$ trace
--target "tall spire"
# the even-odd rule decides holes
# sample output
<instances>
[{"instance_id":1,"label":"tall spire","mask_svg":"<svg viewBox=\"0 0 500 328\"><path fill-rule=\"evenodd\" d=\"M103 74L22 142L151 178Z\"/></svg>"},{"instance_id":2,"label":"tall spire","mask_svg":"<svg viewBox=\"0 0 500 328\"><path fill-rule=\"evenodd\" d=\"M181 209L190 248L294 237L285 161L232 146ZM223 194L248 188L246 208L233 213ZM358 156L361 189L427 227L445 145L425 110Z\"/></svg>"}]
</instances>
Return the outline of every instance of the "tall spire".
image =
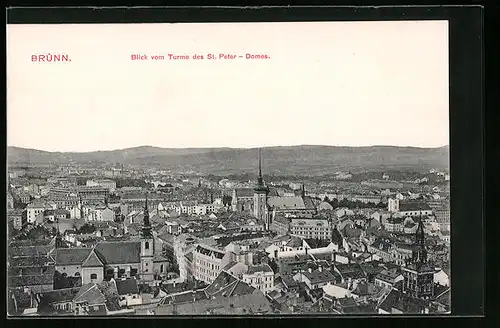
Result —
<instances>
[{"instance_id":1,"label":"tall spire","mask_svg":"<svg viewBox=\"0 0 500 328\"><path fill-rule=\"evenodd\" d=\"M259 157L258 155L259 161L259 171L258 182L259 186L263 184L262 172L262 168L261 161L262 163L261 154L261 150L259 147Z\"/></svg>"},{"instance_id":2,"label":"tall spire","mask_svg":"<svg viewBox=\"0 0 500 328\"><path fill-rule=\"evenodd\" d=\"M415 241L412 252L412 262L415 263L423 263L427 262L427 251L425 247L425 236L423 224L421 216L420 216L417 229L415 233Z\"/></svg>"},{"instance_id":3,"label":"tall spire","mask_svg":"<svg viewBox=\"0 0 500 328\"><path fill-rule=\"evenodd\" d=\"M416 245L424 247L425 245L425 236L423 224L422 219L422 218L420 215L418 225L415 236L415 243Z\"/></svg>"},{"instance_id":4,"label":"tall spire","mask_svg":"<svg viewBox=\"0 0 500 328\"><path fill-rule=\"evenodd\" d=\"M142 230L143 234L143 237L150 237L151 235L151 227L149 219L148 200L147 194L146 196L143 218L143 226Z\"/></svg>"}]
</instances>

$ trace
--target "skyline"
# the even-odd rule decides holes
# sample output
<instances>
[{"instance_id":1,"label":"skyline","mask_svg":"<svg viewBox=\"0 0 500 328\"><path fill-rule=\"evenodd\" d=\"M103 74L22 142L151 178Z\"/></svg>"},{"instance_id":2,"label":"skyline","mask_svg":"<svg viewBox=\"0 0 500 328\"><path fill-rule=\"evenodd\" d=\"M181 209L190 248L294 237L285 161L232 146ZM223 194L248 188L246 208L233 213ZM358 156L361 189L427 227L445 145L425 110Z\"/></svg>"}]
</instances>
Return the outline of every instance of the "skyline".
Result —
<instances>
[{"instance_id":1,"label":"skyline","mask_svg":"<svg viewBox=\"0 0 500 328\"><path fill-rule=\"evenodd\" d=\"M333 145L323 145L301 144L294 145L271 145L267 146L245 147L227 147L223 146L207 147L164 147L152 145L144 145L132 146L123 148L111 149L98 149L86 151L67 151L49 150L34 148L27 148L15 145L7 145L8 148L19 148L27 150L32 150L53 153L81 153L104 152L120 151L129 149L146 148L176 149L180 150L187 149L242 149L247 150L272 148L289 147L324 147L347 148L372 148L376 147L399 148L433 149L437 149L449 147L448 144L440 146L434 147L403 146L395 145L367 145L355 146Z\"/></svg>"},{"instance_id":2,"label":"skyline","mask_svg":"<svg viewBox=\"0 0 500 328\"><path fill-rule=\"evenodd\" d=\"M24 148L65 152L84 152L121 149L143 145L156 145L163 148L253 148L269 146L312 145L359 147L373 145L436 148L449 144L448 21L395 21L387 22L229 23L197 24L7 25L7 143ZM248 53L269 54L270 60L130 61L130 54ZM66 52L72 61L68 63L31 63L31 53Z\"/></svg>"}]
</instances>

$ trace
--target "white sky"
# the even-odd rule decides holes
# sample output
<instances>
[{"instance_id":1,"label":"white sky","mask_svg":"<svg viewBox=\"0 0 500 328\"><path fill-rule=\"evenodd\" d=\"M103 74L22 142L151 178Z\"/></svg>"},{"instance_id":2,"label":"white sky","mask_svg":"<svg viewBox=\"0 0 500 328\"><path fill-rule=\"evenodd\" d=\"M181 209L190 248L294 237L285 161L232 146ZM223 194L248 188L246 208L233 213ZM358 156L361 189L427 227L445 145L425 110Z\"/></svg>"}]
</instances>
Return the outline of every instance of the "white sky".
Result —
<instances>
[{"instance_id":1,"label":"white sky","mask_svg":"<svg viewBox=\"0 0 500 328\"><path fill-rule=\"evenodd\" d=\"M248 23L198 24L7 25L7 99L8 145L54 151L84 151L116 149L145 145L164 147L251 147L308 144L348 146L391 145L427 147L439 147L449 143L448 102L448 21L407 21L399 22ZM186 54L231 53L244 55L250 53L271 55L270 60L130 61L130 54ZM61 63L31 63L31 54L67 53L72 61Z\"/></svg>"}]
</instances>

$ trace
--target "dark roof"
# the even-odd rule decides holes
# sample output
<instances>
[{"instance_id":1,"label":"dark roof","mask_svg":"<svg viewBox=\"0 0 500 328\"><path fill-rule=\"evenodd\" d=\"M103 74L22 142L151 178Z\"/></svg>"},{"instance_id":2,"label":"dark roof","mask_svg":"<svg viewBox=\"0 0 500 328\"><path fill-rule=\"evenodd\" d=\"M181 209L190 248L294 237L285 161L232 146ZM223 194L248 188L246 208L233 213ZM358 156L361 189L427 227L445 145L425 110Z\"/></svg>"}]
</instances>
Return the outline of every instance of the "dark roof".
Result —
<instances>
[{"instance_id":1,"label":"dark roof","mask_svg":"<svg viewBox=\"0 0 500 328\"><path fill-rule=\"evenodd\" d=\"M89 255L92 250L91 248L83 248L77 247L79 248L60 248L55 250L55 255L56 265L60 266L71 265L82 265L85 260Z\"/></svg>"},{"instance_id":2,"label":"dark roof","mask_svg":"<svg viewBox=\"0 0 500 328\"><path fill-rule=\"evenodd\" d=\"M364 314L372 314L376 313L375 308L376 308L375 304L371 303L367 303L369 304L357 304L353 306L343 307L342 312L345 314L355 314L359 313Z\"/></svg>"},{"instance_id":3,"label":"dark roof","mask_svg":"<svg viewBox=\"0 0 500 328\"><path fill-rule=\"evenodd\" d=\"M335 278L327 269L323 269L321 272L319 269L311 272L304 272L303 274L309 279L312 284L327 282L335 282Z\"/></svg>"},{"instance_id":4,"label":"dark roof","mask_svg":"<svg viewBox=\"0 0 500 328\"><path fill-rule=\"evenodd\" d=\"M136 279L130 278L131 279L115 280L117 291L119 295L136 294L140 293L139 292L139 291Z\"/></svg>"},{"instance_id":5,"label":"dark roof","mask_svg":"<svg viewBox=\"0 0 500 328\"><path fill-rule=\"evenodd\" d=\"M335 245L342 246L343 244L343 238L339 230L335 227L332 231L332 243L337 244Z\"/></svg>"},{"instance_id":6,"label":"dark roof","mask_svg":"<svg viewBox=\"0 0 500 328\"><path fill-rule=\"evenodd\" d=\"M392 290L386 297L382 303L381 302L380 308L387 312L391 313L393 308L394 308L404 313L413 314L421 313L428 303L427 301L406 296L400 291L396 290Z\"/></svg>"},{"instance_id":7,"label":"dark roof","mask_svg":"<svg viewBox=\"0 0 500 328\"><path fill-rule=\"evenodd\" d=\"M428 204L424 203L416 203L412 202L410 203L400 203L399 206L399 210L402 211L412 211L431 210L431 208Z\"/></svg>"},{"instance_id":8,"label":"dark roof","mask_svg":"<svg viewBox=\"0 0 500 328\"><path fill-rule=\"evenodd\" d=\"M140 263L140 259L141 245L140 241L120 241L116 242L101 242L96 245L95 248L104 258L108 264L121 264L136 263Z\"/></svg>"},{"instance_id":9,"label":"dark roof","mask_svg":"<svg viewBox=\"0 0 500 328\"><path fill-rule=\"evenodd\" d=\"M238 296L252 294L255 289L255 288L241 281L238 281L236 285L232 291L230 295L231 296Z\"/></svg>"},{"instance_id":10,"label":"dark roof","mask_svg":"<svg viewBox=\"0 0 500 328\"><path fill-rule=\"evenodd\" d=\"M344 279L348 278L355 279L359 279L367 277L361 266L357 263L352 263L350 264L337 264L336 266L338 270L341 274Z\"/></svg>"},{"instance_id":11,"label":"dark roof","mask_svg":"<svg viewBox=\"0 0 500 328\"><path fill-rule=\"evenodd\" d=\"M331 243L329 240L319 239L305 239L306 243L313 249L326 247Z\"/></svg>"},{"instance_id":12,"label":"dark roof","mask_svg":"<svg viewBox=\"0 0 500 328\"><path fill-rule=\"evenodd\" d=\"M232 261L231 261L225 266L224 266L222 270L224 271L228 271L229 270L234 266L240 262Z\"/></svg>"},{"instance_id":13,"label":"dark roof","mask_svg":"<svg viewBox=\"0 0 500 328\"><path fill-rule=\"evenodd\" d=\"M11 287L24 287L42 285L53 285L53 281L54 277L53 272L51 274L19 276L13 276L9 275L8 278L9 279L8 286Z\"/></svg>"},{"instance_id":14,"label":"dark roof","mask_svg":"<svg viewBox=\"0 0 500 328\"><path fill-rule=\"evenodd\" d=\"M105 260L102 255L93 249L85 260L82 265L82 267L101 267L105 265L106 264Z\"/></svg>"},{"instance_id":15,"label":"dark roof","mask_svg":"<svg viewBox=\"0 0 500 328\"><path fill-rule=\"evenodd\" d=\"M286 275L282 275L281 277L281 281L282 281L286 288L291 288L296 287L298 286L298 282L294 280L291 276Z\"/></svg>"},{"instance_id":16,"label":"dark roof","mask_svg":"<svg viewBox=\"0 0 500 328\"><path fill-rule=\"evenodd\" d=\"M104 294L101 291L96 284L91 283L82 286L73 300L76 303L82 302L86 302L90 305L104 304L106 301Z\"/></svg>"},{"instance_id":17,"label":"dark roof","mask_svg":"<svg viewBox=\"0 0 500 328\"><path fill-rule=\"evenodd\" d=\"M261 264L259 265L253 265L248 267L248 271L247 272L248 274L252 274L258 272L274 272L268 264Z\"/></svg>"},{"instance_id":18,"label":"dark roof","mask_svg":"<svg viewBox=\"0 0 500 328\"><path fill-rule=\"evenodd\" d=\"M8 262L10 268L29 267L40 267L47 266L54 263L56 261L50 256L34 256L32 257L14 257L9 259Z\"/></svg>"},{"instance_id":19,"label":"dark roof","mask_svg":"<svg viewBox=\"0 0 500 328\"><path fill-rule=\"evenodd\" d=\"M223 251L221 251L210 248L205 247L201 245L199 245L195 248L196 252L197 252L207 256L214 256L219 259L222 259L224 256L225 255Z\"/></svg>"},{"instance_id":20,"label":"dark roof","mask_svg":"<svg viewBox=\"0 0 500 328\"><path fill-rule=\"evenodd\" d=\"M237 198L238 197L253 197L254 193L254 189L252 188L238 188L236 189L235 189Z\"/></svg>"},{"instance_id":21,"label":"dark roof","mask_svg":"<svg viewBox=\"0 0 500 328\"><path fill-rule=\"evenodd\" d=\"M221 271L221 272L216 278L205 290L206 294L210 297L215 294L225 289L230 285L238 281L238 279L230 274L224 271Z\"/></svg>"},{"instance_id":22,"label":"dark roof","mask_svg":"<svg viewBox=\"0 0 500 328\"><path fill-rule=\"evenodd\" d=\"M65 302L72 302L78 293L80 289L79 287L75 288L69 288L50 291L43 293L41 298L40 301L41 304L49 304Z\"/></svg>"}]
</instances>

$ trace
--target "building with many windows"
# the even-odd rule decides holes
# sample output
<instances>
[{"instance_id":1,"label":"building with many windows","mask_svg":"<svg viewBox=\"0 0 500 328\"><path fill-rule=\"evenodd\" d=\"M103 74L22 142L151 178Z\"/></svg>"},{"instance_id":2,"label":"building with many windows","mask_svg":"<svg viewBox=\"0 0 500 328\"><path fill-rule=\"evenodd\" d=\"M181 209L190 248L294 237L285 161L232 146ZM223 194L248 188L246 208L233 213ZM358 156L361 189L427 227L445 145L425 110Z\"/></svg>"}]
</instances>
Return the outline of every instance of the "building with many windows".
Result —
<instances>
[{"instance_id":1,"label":"building with many windows","mask_svg":"<svg viewBox=\"0 0 500 328\"><path fill-rule=\"evenodd\" d=\"M290 218L290 234L296 236L306 239L330 239L331 235L331 225L328 219L324 218Z\"/></svg>"},{"instance_id":2,"label":"building with many windows","mask_svg":"<svg viewBox=\"0 0 500 328\"><path fill-rule=\"evenodd\" d=\"M231 255L230 253L212 246L202 244L198 244L192 252L193 258L192 263L193 267L192 270L194 278L198 280L203 281L210 284L215 280L221 271L227 264L231 262Z\"/></svg>"},{"instance_id":3,"label":"building with many windows","mask_svg":"<svg viewBox=\"0 0 500 328\"><path fill-rule=\"evenodd\" d=\"M249 266L247 272L243 274L242 278L243 282L244 282L253 287L260 290L264 293L266 293L274 289L274 272L268 264L262 264L260 265L255 265Z\"/></svg>"}]
</instances>

